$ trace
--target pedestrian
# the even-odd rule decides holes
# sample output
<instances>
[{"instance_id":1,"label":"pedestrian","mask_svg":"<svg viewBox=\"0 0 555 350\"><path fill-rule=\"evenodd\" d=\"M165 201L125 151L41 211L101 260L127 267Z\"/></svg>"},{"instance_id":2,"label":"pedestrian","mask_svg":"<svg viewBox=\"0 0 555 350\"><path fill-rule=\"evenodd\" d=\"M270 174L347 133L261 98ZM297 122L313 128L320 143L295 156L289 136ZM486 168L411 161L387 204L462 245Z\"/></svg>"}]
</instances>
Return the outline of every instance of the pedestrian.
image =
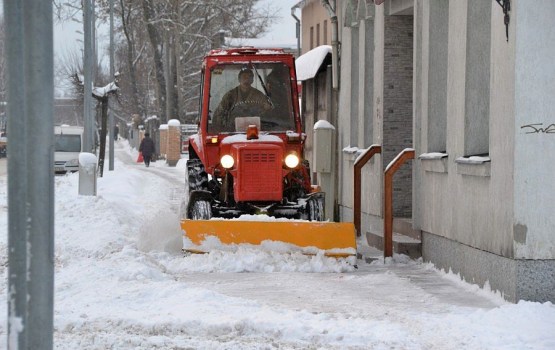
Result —
<instances>
[{"instance_id":1,"label":"pedestrian","mask_svg":"<svg viewBox=\"0 0 555 350\"><path fill-rule=\"evenodd\" d=\"M139 152L141 152L143 157L144 162L146 167L149 167L151 159L152 156L155 151L155 146L153 141L150 137L150 133L146 132L143 139L140 144L139 148Z\"/></svg>"},{"instance_id":2,"label":"pedestrian","mask_svg":"<svg viewBox=\"0 0 555 350\"><path fill-rule=\"evenodd\" d=\"M114 127L114 140L117 141L118 139L119 130L119 126L116 124Z\"/></svg>"}]
</instances>

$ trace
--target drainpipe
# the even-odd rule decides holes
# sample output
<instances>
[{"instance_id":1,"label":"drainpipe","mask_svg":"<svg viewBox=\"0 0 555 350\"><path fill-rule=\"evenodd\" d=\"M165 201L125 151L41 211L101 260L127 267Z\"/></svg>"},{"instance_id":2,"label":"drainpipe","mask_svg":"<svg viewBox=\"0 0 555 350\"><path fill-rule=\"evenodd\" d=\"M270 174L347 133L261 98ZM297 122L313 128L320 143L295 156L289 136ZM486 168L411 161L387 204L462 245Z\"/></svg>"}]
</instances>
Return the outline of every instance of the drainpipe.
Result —
<instances>
[{"instance_id":1,"label":"drainpipe","mask_svg":"<svg viewBox=\"0 0 555 350\"><path fill-rule=\"evenodd\" d=\"M330 18L332 39L332 99L330 108L332 108L331 119L332 124L337 128L339 124L338 121L338 105L339 83L339 49L338 26L338 20L336 12L336 0L332 0L332 5L329 0L321 0L321 4L327 11ZM335 200L334 205L334 221L339 221L339 204L338 200L339 196L339 165L337 160L341 158L335 157L336 160L334 166L334 196ZM335 139L335 152L340 149L339 142L340 144L340 138L338 135Z\"/></svg>"},{"instance_id":2,"label":"drainpipe","mask_svg":"<svg viewBox=\"0 0 555 350\"><path fill-rule=\"evenodd\" d=\"M295 4L291 9L291 16L295 19L296 23L296 29L297 49L297 57L299 57L301 56L300 37L300 20L295 14L296 9L299 7L299 4Z\"/></svg>"},{"instance_id":3,"label":"drainpipe","mask_svg":"<svg viewBox=\"0 0 555 350\"><path fill-rule=\"evenodd\" d=\"M338 49L339 44L338 37L338 21L335 7L336 3L335 0L332 0L333 6L330 4L329 0L321 0L322 4L328 12L330 17L332 34L332 86L334 90L338 90L339 86L338 53Z\"/></svg>"}]
</instances>

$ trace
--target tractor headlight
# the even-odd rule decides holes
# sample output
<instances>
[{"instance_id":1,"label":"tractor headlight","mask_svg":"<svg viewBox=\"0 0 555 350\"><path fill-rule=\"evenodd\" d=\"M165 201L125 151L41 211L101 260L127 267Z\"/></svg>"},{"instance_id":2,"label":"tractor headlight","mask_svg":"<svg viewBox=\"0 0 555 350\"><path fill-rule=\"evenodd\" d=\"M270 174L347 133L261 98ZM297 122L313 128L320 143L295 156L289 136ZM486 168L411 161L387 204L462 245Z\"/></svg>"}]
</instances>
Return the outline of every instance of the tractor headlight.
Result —
<instances>
[{"instance_id":1,"label":"tractor headlight","mask_svg":"<svg viewBox=\"0 0 555 350\"><path fill-rule=\"evenodd\" d=\"M294 168L298 166L299 162L299 157L295 154L290 154L286 156L285 161L286 166L290 168Z\"/></svg>"},{"instance_id":2,"label":"tractor headlight","mask_svg":"<svg viewBox=\"0 0 555 350\"><path fill-rule=\"evenodd\" d=\"M232 156L230 155L225 155L221 157L220 162L223 168L228 169L232 168L234 164L234 160Z\"/></svg>"}]
</instances>

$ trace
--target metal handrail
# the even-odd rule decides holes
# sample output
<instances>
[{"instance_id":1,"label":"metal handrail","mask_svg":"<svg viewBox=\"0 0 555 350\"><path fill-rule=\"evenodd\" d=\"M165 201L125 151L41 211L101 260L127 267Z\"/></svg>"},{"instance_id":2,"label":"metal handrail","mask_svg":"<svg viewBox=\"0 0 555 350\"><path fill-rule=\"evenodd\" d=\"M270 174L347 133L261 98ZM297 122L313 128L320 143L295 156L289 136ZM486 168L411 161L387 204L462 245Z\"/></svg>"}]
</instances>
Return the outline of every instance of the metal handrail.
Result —
<instances>
[{"instance_id":1,"label":"metal handrail","mask_svg":"<svg viewBox=\"0 0 555 350\"><path fill-rule=\"evenodd\" d=\"M393 176L395 173L407 160L415 158L415 150L411 148L407 148L397 155L395 159L388 165L384 173L384 257L391 257L393 254L393 210L392 206L393 188Z\"/></svg>"},{"instance_id":2,"label":"metal handrail","mask_svg":"<svg viewBox=\"0 0 555 350\"><path fill-rule=\"evenodd\" d=\"M354 217L354 224L357 237L361 237L361 171L363 166L376 154L381 152L381 146L374 144L369 147L362 155L357 158L354 164L354 201L353 205Z\"/></svg>"}]
</instances>

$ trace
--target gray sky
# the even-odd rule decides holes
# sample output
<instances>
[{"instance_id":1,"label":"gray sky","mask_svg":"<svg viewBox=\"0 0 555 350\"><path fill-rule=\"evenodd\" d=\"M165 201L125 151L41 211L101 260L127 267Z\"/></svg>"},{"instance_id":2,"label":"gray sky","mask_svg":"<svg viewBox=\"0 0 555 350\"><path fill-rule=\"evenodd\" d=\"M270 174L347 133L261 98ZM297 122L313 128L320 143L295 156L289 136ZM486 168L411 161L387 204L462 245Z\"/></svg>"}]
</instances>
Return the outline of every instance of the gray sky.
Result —
<instances>
[{"instance_id":1,"label":"gray sky","mask_svg":"<svg viewBox=\"0 0 555 350\"><path fill-rule=\"evenodd\" d=\"M271 40L282 41L296 40L295 25L295 21L291 14L291 7L301 0L262 0L260 4L269 4L277 9L277 15L282 17L270 29L269 33L263 37ZM300 19L300 10L296 10L296 14Z\"/></svg>"},{"instance_id":2,"label":"gray sky","mask_svg":"<svg viewBox=\"0 0 555 350\"><path fill-rule=\"evenodd\" d=\"M281 17L270 29L268 33L263 37L273 41L291 41L296 39L295 34L295 21L291 15L291 7L300 1L298 0L262 0L260 3L261 6L271 5L276 11L276 15ZM82 47L82 35L83 28L81 23L70 21L61 24L56 24L54 31L54 50L57 55L62 55L69 51L73 51ZM108 43L109 39L106 31L99 31L99 48L100 46L99 56L103 54L102 50L103 42ZM300 10L297 10L297 15L300 19ZM0 1L3 5L3 1Z\"/></svg>"}]
</instances>

